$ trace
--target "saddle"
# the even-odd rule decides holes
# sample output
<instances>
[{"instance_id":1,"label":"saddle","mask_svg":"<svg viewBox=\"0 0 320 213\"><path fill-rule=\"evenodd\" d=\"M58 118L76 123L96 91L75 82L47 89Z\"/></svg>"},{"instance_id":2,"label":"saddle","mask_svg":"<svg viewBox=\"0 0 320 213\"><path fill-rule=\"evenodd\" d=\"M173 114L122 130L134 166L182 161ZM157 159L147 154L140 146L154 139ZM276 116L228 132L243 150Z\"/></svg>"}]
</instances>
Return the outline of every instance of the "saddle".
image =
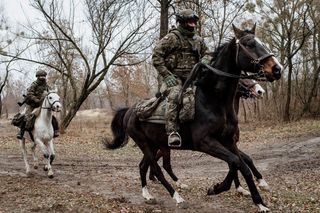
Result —
<instances>
[{"instance_id":1,"label":"saddle","mask_svg":"<svg viewBox=\"0 0 320 213\"><path fill-rule=\"evenodd\" d=\"M133 110L139 118L139 120L148 122L152 123L156 123L165 124L165 120L167 108L166 94L162 93L160 96L151 98L152 99L143 100L137 103L133 106ZM182 103L178 106L179 110L179 120L181 123L192 120L194 119L195 107L195 87L189 87L184 90L182 97Z\"/></svg>"},{"instance_id":2,"label":"saddle","mask_svg":"<svg viewBox=\"0 0 320 213\"><path fill-rule=\"evenodd\" d=\"M40 112L40 108L35 108L31 113L27 115L23 113L17 113L13 118L11 122L11 124L17 127L21 127L22 123L25 122L25 130L30 131L32 131L34 127L34 125L36 118L39 114Z\"/></svg>"}]
</instances>

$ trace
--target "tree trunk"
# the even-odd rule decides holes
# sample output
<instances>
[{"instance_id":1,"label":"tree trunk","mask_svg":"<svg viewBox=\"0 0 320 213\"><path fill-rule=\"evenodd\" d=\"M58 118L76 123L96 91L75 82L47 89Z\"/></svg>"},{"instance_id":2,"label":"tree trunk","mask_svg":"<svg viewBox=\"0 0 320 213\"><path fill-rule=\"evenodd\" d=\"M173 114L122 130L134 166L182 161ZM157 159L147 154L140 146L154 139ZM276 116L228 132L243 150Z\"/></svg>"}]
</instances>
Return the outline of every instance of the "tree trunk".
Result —
<instances>
[{"instance_id":1,"label":"tree trunk","mask_svg":"<svg viewBox=\"0 0 320 213\"><path fill-rule=\"evenodd\" d=\"M288 60L288 77L287 88L286 99L284 113L283 119L285 122L289 122L290 120L290 109L291 99L291 95L292 85L291 87L292 81L292 73L293 67L292 62L292 58L289 57Z\"/></svg>"},{"instance_id":2,"label":"tree trunk","mask_svg":"<svg viewBox=\"0 0 320 213\"><path fill-rule=\"evenodd\" d=\"M66 128L67 128L81 106L86 99L90 93L91 92L84 92L75 104L71 107L70 108L69 112L68 112L62 121L60 127L61 131L64 132Z\"/></svg>"},{"instance_id":3,"label":"tree trunk","mask_svg":"<svg viewBox=\"0 0 320 213\"><path fill-rule=\"evenodd\" d=\"M0 119L2 115L2 104L3 106L2 102L2 98L0 93Z\"/></svg>"},{"instance_id":4,"label":"tree trunk","mask_svg":"<svg viewBox=\"0 0 320 213\"><path fill-rule=\"evenodd\" d=\"M162 0L161 3L160 21L160 39L165 36L168 32L168 26L169 6L169 0Z\"/></svg>"}]
</instances>

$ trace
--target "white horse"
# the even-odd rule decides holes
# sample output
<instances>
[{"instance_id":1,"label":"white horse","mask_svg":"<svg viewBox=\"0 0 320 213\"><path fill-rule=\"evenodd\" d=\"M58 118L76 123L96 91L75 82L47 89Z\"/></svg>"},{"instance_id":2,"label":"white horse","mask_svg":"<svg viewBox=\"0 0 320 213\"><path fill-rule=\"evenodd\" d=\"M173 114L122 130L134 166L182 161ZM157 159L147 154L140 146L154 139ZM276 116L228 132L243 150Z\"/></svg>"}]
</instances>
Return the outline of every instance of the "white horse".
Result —
<instances>
[{"instance_id":1,"label":"white horse","mask_svg":"<svg viewBox=\"0 0 320 213\"><path fill-rule=\"evenodd\" d=\"M51 165L55 157L53 142L53 138L54 132L52 124L52 113L53 111L57 112L61 111L62 106L60 102L60 98L58 94L54 91L49 91L44 98L42 104L41 108L37 108L32 112L33 114L36 110L40 110L39 114L36 119L34 125L34 129L33 127L32 134L34 139L33 144L31 148L34 162L34 169L38 169L38 159L35 152L36 146L38 145L42 151L44 156L47 161L44 167L44 171L48 171L48 177L53 179L53 173ZM20 144L22 149L23 157L25 163L27 176L30 174L30 167L27 160L27 153L25 143L26 139L25 137L20 140Z\"/></svg>"}]
</instances>

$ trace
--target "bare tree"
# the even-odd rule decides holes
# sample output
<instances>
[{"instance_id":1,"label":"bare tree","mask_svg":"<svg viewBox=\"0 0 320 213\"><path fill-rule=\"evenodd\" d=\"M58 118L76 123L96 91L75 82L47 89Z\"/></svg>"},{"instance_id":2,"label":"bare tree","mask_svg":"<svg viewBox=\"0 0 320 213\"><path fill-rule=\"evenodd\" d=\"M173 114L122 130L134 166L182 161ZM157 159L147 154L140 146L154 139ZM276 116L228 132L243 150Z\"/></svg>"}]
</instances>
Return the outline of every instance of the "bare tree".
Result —
<instances>
[{"instance_id":1,"label":"bare tree","mask_svg":"<svg viewBox=\"0 0 320 213\"><path fill-rule=\"evenodd\" d=\"M300 1L277 0L270 4L266 2L262 5L266 7L261 10L264 17L265 22L264 24L266 35L269 35L269 39L265 35L265 39L268 39L272 49L276 49L280 54L281 63L285 65L285 70L287 70L286 79L282 79L281 83L287 85L282 85L283 90L279 94L280 88L278 87L273 91L277 96L286 97L283 109L283 113L282 117L284 121L290 121L290 108L292 96L292 81L294 65L294 59L300 52L311 33L312 32L308 25L307 16L308 15L310 0Z\"/></svg>"},{"instance_id":2,"label":"bare tree","mask_svg":"<svg viewBox=\"0 0 320 213\"><path fill-rule=\"evenodd\" d=\"M316 97L317 91L317 86L319 89L319 84L320 68L319 64L320 56L319 52L320 50L320 39L318 35L319 35L320 31L320 26L318 17L319 17L320 6L319 2L313 1L311 3L312 7L310 8L310 12L309 14L311 22L314 25L314 29L312 37L312 46L311 57L313 58L312 62L312 66L311 70L315 70L313 71L313 75L311 78L311 84L309 92L306 95L306 100L303 107L303 111L302 114L306 113L310 113L313 111L311 110L312 100Z\"/></svg>"}]
</instances>

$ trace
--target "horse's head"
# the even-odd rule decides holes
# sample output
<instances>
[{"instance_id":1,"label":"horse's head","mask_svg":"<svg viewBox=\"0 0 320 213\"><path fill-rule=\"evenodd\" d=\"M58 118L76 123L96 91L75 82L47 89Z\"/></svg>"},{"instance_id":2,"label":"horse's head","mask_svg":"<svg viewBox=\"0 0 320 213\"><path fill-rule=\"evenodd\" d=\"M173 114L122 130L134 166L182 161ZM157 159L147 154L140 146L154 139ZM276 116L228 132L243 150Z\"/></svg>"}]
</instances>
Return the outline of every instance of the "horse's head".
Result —
<instances>
[{"instance_id":1,"label":"horse's head","mask_svg":"<svg viewBox=\"0 0 320 213\"><path fill-rule=\"evenodd\" d=\"M260 84L258 84L255 80L249 79L240 79L238 89L239 94L240 92L241 97L246 98L262 98L265 92L265 91Z\"/></svg>"},{"instance_id":2,"label":"horse's head","mask_svg":"<svg viewBox=\"0 0 320 213\"><path fill-rule=\"evenodd\" d=\"M62 105L60 101L60 97L57 93L56 91L49 91L45 96L43 104L43 108L51 109L53 111L57 112L61 111L62 107Z\"/></svg>"},{"instance_id":3,"label":"horse's head","mask_svg":"<svg viewBox=\"0 0 320 213\"><path fill-rule=\"evenodd\" d=\"M280 79L281 75L282 67L281 65L275 57L273 53L271 53L268 49L259 39L255 37L255 24L251 30L241 30L233 25L235 36L237 48L236 57L236 62L239 67L246 72L257 73L265 76L268 81L272 82L272 81Z\"/></svg>"}]
</instances>

